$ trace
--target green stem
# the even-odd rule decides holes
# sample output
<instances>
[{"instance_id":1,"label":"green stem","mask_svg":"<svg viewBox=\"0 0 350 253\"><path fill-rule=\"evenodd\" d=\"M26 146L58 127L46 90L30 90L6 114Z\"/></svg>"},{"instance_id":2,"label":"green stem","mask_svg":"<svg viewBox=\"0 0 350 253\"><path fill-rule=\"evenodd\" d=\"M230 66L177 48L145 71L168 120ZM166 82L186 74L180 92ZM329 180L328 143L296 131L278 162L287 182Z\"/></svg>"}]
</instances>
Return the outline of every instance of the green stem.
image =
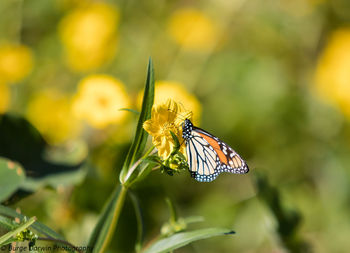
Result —
<instances>
[{"instance_id":1,"label":"green stem","mask_svg":"<svg viewBox=\"0 0 350 253\"><path fill-rule=\"evenodd\" d=\"M115 211L113 216L111 224L108 231L104 242L99 252L99 253L103 253L106 252L108 245L109 245L114 233L115 229L117 225L120 214L125 201L126 194L128 189L126 186L122 185L121 188L118 198Z\"/></svg>"},{"instance_id":2,"label":"green stem","mask_svg":"<svg viewBox=\"0 0 350 253\"><path fill-rule=\"evenodd\" d=\"M128 192L128 187L126 184L129 178L136 168L141 161L153 152L154 152L155 148L153 145L145 154L142 158L137 161L129 170L125 178L124 185L122 182L121 188L116 205L116 206L111 223L108 230L106 237L103 243L99 252L100 253L104 253L107 249L108 245L109 245L113 235L118 222L121 211L125 201L127 190Z\"/></svg>"},{"instance_id":3,"label":"green stem","mask_svg":"<svg viewBox=\"0 0 350 253\"><path fill-rule=\"evenodd\" d=\"M152 145L148 151L147 149L147 151L141 159L145 159L146 157L152 153L152 151L156 150L155 149L155 146Z\"/></svg>"},{"instance_id":4,"label":"green stem","mask_svg":"<svg viewBox=\"0 0 350 253\"><path fill-rule=\"evenodd\" d=\"M130 185L130 182L128 182L130 177L134 172L139 165L148 155L153 154L156 150L154 146L152 146L144 155L144 156L137 161L131 166L126 175L124 179L121 183L124 185Z\"/></svg>"},{"instance_id":5,"label":"green stem","mask_svg":"<svg viewBox=\"0 0 350 253\"><path fill-rule=\"evenodd\" d=\"M165 200L168 205L170 212L170 219L169 219L171 223L176 223L176 222L178 219L177 215L176 210L171 200L169 200L171 199L167 197Z\"/></svg>"}]
</instances>

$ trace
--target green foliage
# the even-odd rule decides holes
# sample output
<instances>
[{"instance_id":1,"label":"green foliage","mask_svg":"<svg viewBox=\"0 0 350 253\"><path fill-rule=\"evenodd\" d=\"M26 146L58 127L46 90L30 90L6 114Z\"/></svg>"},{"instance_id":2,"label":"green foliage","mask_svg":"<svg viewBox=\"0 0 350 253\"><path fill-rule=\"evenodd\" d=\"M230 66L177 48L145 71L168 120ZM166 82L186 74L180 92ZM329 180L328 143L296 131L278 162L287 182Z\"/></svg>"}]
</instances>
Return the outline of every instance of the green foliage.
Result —
<instances>
[{"instance_id":1,"label":"green foliage","mask_svg":"<svg viewBox=\"0 0 350 253\"><path fill-rule=\"evenodd\" d=\"M144 172L159 162L154 156L148 154L152 153L153 147L144 156L135 162L136 157L140 157L139 153L143 151L148 135L142 128L144 121L150 118L154 97L154 87L153 66L150 58L148 68L148 72L145 90L143 100L143 104L133 144L131 146L120 175L122 186L117 186L111 197L102 211L99 219L90 238L88 245L93 248L94 253L106 252L117 224L125 199L128 188L132 183L138 182L138 177L144 178ZM169 223L164 225L161 231L164 238L153 244L146 252L165 252L170 251L188 244L194 241L224 234L231 234L233 231L218 228L206 229L183 233L179 233L187 228L187 221L192 222L197 220L193 219L186 220L182 218L178 219L173 204L168 198L167 200L171 213ZM140 208L136 195L131 195L132 202L135 210L138 230L137 238L135 249L138 253L141 249L142 245L143 228ZM175 135L171 133L176 143L176 147L174 153L170 155L173 157L179 153L180 144ZM178 164L172 161L167 165Z\"/></svg>"},{"instance_id":2,"label":"green foliage","mask_svg":"<svg viewBox=\"0 0 350 253\"><path fill-rule=\"evenodd\" d=\"M0 205L0 227L6 228L7 233L1 237L5 245L11 242L18 241L28 240L33 243L38 240L55 242L58 246L67 247L67 251L72 253L75 252L73 245L66 241L64 237L45 225L37 221L35 217L29 219L25 216L15 211L10 208ZM28 229L29 226L40 235L43 235L47 237L40 237L38 238L37 234ZM16 235L16 238L8 239L15 235ZM16 220L22 221L19 225Z\"/></svg>"},{"instance_id":3,"label":"green foliage","mask_svg":"<svg viewBox=\"0 0 350 253\"><path fill-rule=\"evenodd\" d=\"M0 216L0 227L8 231L9 230L14 229L16 227L12 219L8 218L9 217Z\"/></svg>"},{"instance_id":4,"label":"green foliage","mask_svg":"<svg viewBox=\"0 0 350 253\"><path fill-rule=\"evenodd\" d=\"M121 170L120 179L122 186L118 186L112 195L106 206L102 212L89 241L89 246L93 247L93 252L104 252L108 246L115 229L122 207L123 206L128 184L137 176L135 172L139 163L133 164L136 158L143 152L147 139L148 135L143 128L143 122L151 117L151 110L153 105L154 95L154 73L152 61L150 57L149 61L145 89L143 100L142 108L137 126L135 137L124 163L123 169Z\"/></svg>"},{"instance_id":5,"label":"green foliage","mask_svg":"<svg viewBox=\"0 0 350 253\"><path fill-rule=\"evenodd\" d=\"M27 228L33 224L36 220L36 219L37 218L33 217L21 224L19 226L0 237L0 246L8 244L13 241L10 239L15 236L16 236L15 242L16 241L22 241L30 239L29 240L31 241L36 239L35 236L32 236L28 237L27 234L31 234Z\"/></svg>"},{"instance_id":6,"label":"green foliage","mask_svg":"<svg viewBox=\"0 0 350 253\"><path fill-rule=\"evenodd\" d=\"M34 221L36 222L32 224L33 229L34 229L39 232L39 233L48 237L53 238L60 240L64 240L64 237L61 235L57 233L45 225L37 221ZM11 221L17 218L18 219L23 220L27 219L25 218L27 217L15 211L10 208L0 205L0 216L4 217L10 217L11 219ZM9 224L9 222L10 220L6 218L6 223L0 222L3 224Z\"/></svg>"},{"instance_id":7,"label":"green foliage","mask_svg":"<svg viewBox=\"0 0 350 253\"><path fill-rule=\"evenodd\" d=\"M183 232L175 234L166 238L161 239L157 241L153 244L148 247L143 253L163 253L171 251L177 249L195 241L212 237L222 235L227 235L234 234L233 230L218 228L210 228L206 229L202 229L188 232Z\"/></svg>"},{"instance_id":8,"label":"green foliage","mask_svg":"<svg viewBox=\"0 0 350 253\"><path fill-rule=\"evenodd\" d=\"M112 221L121 192L116 189L121 182L127 187L116 230L107 252L140 252L153 242L211 226L232 228L238 233L232 238L216 237L176 251L209 253L216 252L293 252L314 251L345 253L349 252L350 212L350 136L348 87L349 81L349 41L350 1L262 1L116 1L107 0L90 1L44 0L0 0L0 157L11 160L24 170L20 179L17 174L4 175L8 170L0 169L0 237L22 225L26 216L39 218L28 229L48 241L37 241L43 245L67 241L80 246L88 241L101 242L113 229ZM180 100L186 109L193 110L193 121L228 144L246 161L251 170L247 175L222 174L210 184L196 182L190 177L185 162L177 174L173 168L185 160L179 152L166 161L161 161L153 147L143 146L148 136L141 124L150 116L152 92L155 102L172 97ZM102 128L93 125L76 110L75 102L81 94L81 80L102 75L121 81L129 105L115 106L113 113L126 115L123 121L115 121ZM86 103L87 115L105 116L94 112L100 105L115 104L119 96L109 94L111 99L97 101L95 92ZM25 57L6 58L4 47L12 44L14 56L21 55L18 45L30 51L32 64L28 65ZM192 47L187 47L192 38L186 35L187 29L196 28L197 13L205 19L204 25L194 31ZM168 196L178 208L175 218L167 219L167 206L164 201ZM194 12L190 25L181 14ZM152 62L158 75L154 91L151 86L154 81ZM93 63L93 68L72 68L72 61L83 67ZM63 136L60 142L52 142L50 134ZM145 73L145 61L151 54L153 59ZM208 31L208 37L198 45L200 37ZM192 218L198 221L205 219L203 223L189 224ZM146 103L148 109L141 115L142 106ZM21 78L9 78L12 72ZM174 85L183 91L175 93ZM104 10L103 16L95 11Z\"/></svg>"},{"instance_id":9,"label":"green foliage","mask_svg":"<svg viewBox=\"0 0 350 253\"><path fill-rule=\"evenodd\" d=\"M275 187L271 186L265 176L257 174L256 180L258 191L258 196L270 209L276 219L277 223L277 231L283 243L285 244L286 248L293 252L299 253L312 252L310 247L307 242L300 238L298 232L302 219L300 211L287 209L282 203L280 193Z\"/></svg>"},{"instance_id":10,"label":"green foliage","mask_svg":"<svg viewBox=\"0 0 350 253\"><path fill-rule=\"evenodd\" d=\"M120 179L121 185L117 185L106 203L90 236L88 246L93 248L93 253L101 253L106 252L111 242L123 208L130 186L134 187L147 177L153 168L159 168L171 175L177 171L188 169L186 158L180 151L181 144L173 132L171 134L176 146L168 159L164 161L154 154L156 150L152 146L146 153L144 151L148 135L143 128L143 123L151 117L151 112L154 99L154 87L155 83L153 66L151 58L149 62L141 112L139 118L134 139L126 156L123 167L120 173ZM24 151L17 153L13 151L3 149L2 153L10 157L14 157L32 168L31 160L40 167L53 168L54 174L47 172L44 177L25 179L24 173L21 167L17 164L4 159L0 160L2 186L1 197L3 201L20 187L27 190L35 191L45 186L58 187L64 185L71 185L81 181L86 175L84 170L78 169L86 154L79 150L72 155L56 148L50 147L36 130L24 119L8 115L4 115L1 119L0 126L4 130L0 136L8 142L7 135L14 136L11 131L16 128L19 120L22 133L29 138L28 144L35 144L33 157L29 157ZM168 252L184 246L196 241L221 235L233 234L233 230L222 228L210 228L189 230L189 223L203 221L202 217L194 216L185 218L179 217L172 202L168 198L166 199L170 212L170 219L163 224L160 230L160 235L145 246L144 241L144 228L140 201L136 194L130 193L131 201L135 211L137 230L136 242L134 247L136 252ZM305 252L308 248L306 243L298 236L297 229L301 221L301 216L299 212L286 210L281 203L278 190L270 186L264 176L258 176L257 183L259 192L258 196L270 207L278 223L277 231L286 247L294 252ZM47 240L63 245L73 246L60 235L33 218L27 222L26 217L4 206L0 206L0 226L7 231L0 239L1 243L6 244L15 241L22 241L27 240L33 243L37 240ZM81 161L76 165L55 165L60 161L69 161L73 162ZM15 217L23 221L19 224L14 223ZM18 144L14 146L20 150L25 148ZM32 230L45 237L38 237Z\"/></svg>"},{"instance_id":11,"label":"green foliage","mask_svg":"<svg viewBox=\"0 0 350 253\"><path fill-rule=\"evenodd\" d=\"M16 170L9 174L10 177L4 183L4 187L8 182L10 187L14 189L19 188L28 192L33 192L40 188L47 186L55 188L61 186L75 184L81 182L86 172L82 166L86 158L87 152L81 151L85 148L82 145L73 152L65 150L58 151L58 149L51 146L47 143L37 129L32 126L25 118L10 114L0 115L0 156L8 158L21 164L24 168L15 167L23 173L17 176L20 180L14 182ZM2 196L8 188L8 185L4 190L0 192L0 201L4 200ZM17 196L13 195L12 200L18 201ZM0 170L0 173L7 173L9 170ZM1 177L3 181L7 177ZM26 177L24 176L24 172L27 172ZM48 160L54 158L55 161ZM20 191L17 195L20 196Z\"/></svg>"},{"instance_id":12,"label":"green foliage","mask_svg":"<svg viewBox=\"0 0 350 253\"><path fill-rule=\"evenodd\" d=\"M127 111L135 114L138 115L140 114L140 112L129 108L123 108L118 110L123 111Z\"/></svg>"},{"instance_id":13,"label":"green foliage","mask_svg":"<svg viewBox=\"0 0 350 253\"><path fill-rule=\"evenodd\" d=\"M95 227L93 232L89 240L88 246L93 247L93 252L104 252L109 242L110 238L106 237L111 237L114 231L116 224L114 219L117 219L116 215L119 215L121 206L120 206L123 201L125 197L126 189L118 186L112 194L110 199L102 211L98 222Z\"/></svg>"},{"instance_id":14,"label":"green foliage","mask_svg":"<svg viewBox=\"0 0 350 253\"><path fill-rule=\"evenodd\" d=\"M150 253L153 252L159 253L162 252L168 252L182 247L196 241L217 236L224 235L234 234L235 232L231 230L223 228L211 228L201 229L183 232L188 229L188 225L192 223L204 221L202 217L195 216L183 218L178 216L174 205L168 197L166 200L170 213L169 221L163 224L161 230L161 234L157 240L146 246L142 252Z\"/></svg>"},{"instance_id":15,"label":"green foliage","mask_svg":"<svg viewBox=\"0 0 350 253\"><path fill-rule=\"evenodd\" d=\"M129 179L127 174L131 165L135 160L140 157L145 147L148 135L146 131L143 128L143 123L151 117L151 113L154 100L154 84L155 84L153 63L150 57L147 70L147 75L144 93L141 113L138 122L135 136L124 163L123 168L120 174L120 180L123 185Z\"/></svg>"},{"instance_id":16,"label":"green foliage","mask_svg":"<svg viewBox=\"0 0 350 253\"><path fill-rule=\"evenodd\" d=\"M137 223L137 235L135 245L135 252L140 252L142 248L144 233L144 227L142 217L142 212L139 201L136 195L129 191L129 195L133 205L135 211L135 215Z\"/></svg>"},{"instance_id":17,"label":"green foliage","mask_svg":"<svg viewBox=\"0 0 350 253\"><path fill-rule=\"evenodd\" d=\"M188 166L187 159L180 151L181 144L180 143L176 135L171 130L170 133L175 143L173 150L169 156L166 160L162 160L158 158L161 172L164 172L171 176L175 174L174 173L189 169Z\"/></svg>"},{"instance_id":18,"label":"green foliage","mask_svg":"<svg viewBox=\"0 0 350 253\"><path fill-rule=\"evenodd\" d=\"M16 191L25 179L25 174L23 169L19 164L12 161L8 159L5 159L0 157L0 202L1 202L7 199L10 195Z\"/></svg>"}]
</instances>

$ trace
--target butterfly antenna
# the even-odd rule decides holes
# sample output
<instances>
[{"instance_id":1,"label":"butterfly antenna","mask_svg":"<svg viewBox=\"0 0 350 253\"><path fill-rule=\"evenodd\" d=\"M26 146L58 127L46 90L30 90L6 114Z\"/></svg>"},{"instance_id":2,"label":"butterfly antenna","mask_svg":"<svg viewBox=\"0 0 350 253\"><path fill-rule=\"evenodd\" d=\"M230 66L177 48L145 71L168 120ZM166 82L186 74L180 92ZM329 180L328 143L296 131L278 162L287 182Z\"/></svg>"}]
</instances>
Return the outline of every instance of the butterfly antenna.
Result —
<instances>
[{"instance_id":1,"label":"butterfly antenna","mask_svg":"<svg viewBox=\"0 0 350 253\"><path fill-rule=\"evenodd\" d=\"M183 116L183 113L172 110L169 108L168 107L168 111L170 111L177 114L178 117L184 121L189 118L192 118L193 114L193 113L191 110L190 113L189 117L187 117Z\"/></svg>"},{"instance_id":2,"label":"butterfly antenna","mask_svg":"<svg viewBox=\"0 0 350 253\"><path fill-rule=\"evenodd\" d=\"M190 116L191 120L193 116L193 112L191 111L190 111Z\"/></svg>"}]
</instances>

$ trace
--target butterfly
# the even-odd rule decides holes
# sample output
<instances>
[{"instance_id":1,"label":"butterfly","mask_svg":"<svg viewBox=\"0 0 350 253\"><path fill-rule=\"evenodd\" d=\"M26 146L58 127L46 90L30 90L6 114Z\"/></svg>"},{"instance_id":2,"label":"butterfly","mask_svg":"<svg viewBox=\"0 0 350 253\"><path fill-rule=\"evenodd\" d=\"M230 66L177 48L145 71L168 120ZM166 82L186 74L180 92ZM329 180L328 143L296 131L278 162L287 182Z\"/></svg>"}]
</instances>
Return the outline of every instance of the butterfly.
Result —
<instances>
[{"instance_id":1,"label":"butterfly","mask_svg":"<svg viewBox=\"0 0 350 253\"><path fill-rule=\"evenodd\" d=\"M210 182L215 180L218 175L223 172L228 172L238 174L246 174L249 170L248 166L246 163L232 148L218 138L202 129L195 127L189 119L185 119L182 125L182 129L183 131L182 136L185 141L187 158L190 172L192 177L199 182Z\"/></svg>"}]
</instances>

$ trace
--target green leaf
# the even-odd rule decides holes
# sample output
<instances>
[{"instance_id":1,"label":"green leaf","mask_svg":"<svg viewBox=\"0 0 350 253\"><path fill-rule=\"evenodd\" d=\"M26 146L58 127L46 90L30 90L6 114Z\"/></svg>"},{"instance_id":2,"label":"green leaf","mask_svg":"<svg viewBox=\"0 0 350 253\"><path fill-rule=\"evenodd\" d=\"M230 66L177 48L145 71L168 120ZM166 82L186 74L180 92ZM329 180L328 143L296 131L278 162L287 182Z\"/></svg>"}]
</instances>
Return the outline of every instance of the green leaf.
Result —
<instances>
[{"instance_id":1,"label":"green leaf","mask_svg":"<svg viewBox=\"0 0 350 253\"><path fill-rule=\"evenodd\" d=\"M179 149L180 147L180 143L175 133L171 131L170 132L172 137L175 143L175 149Z\"/></svg>"},{"instance_id":2,"label":"green leaf","mask_svg":"<svg viewBox=\"0 0 350 253\"><path fill-rule=\"evenodd\" d=\"M28 183L26 187L27 192L31 192L44 185L53 181L53 178L59 175L63 177L57 177L61 182L56 181L55 185L68 182L67 179L76 179L76 171L80 169L86 157L87 149L83 144L77 144L73 151L66 148L58 148L50 146L45 140L38 130L26 119L17 115L8 114L0 115L0 156L16 161L22 165L26 173L25 182L28 178ZM19 200L22 197L17 190L16 195L12 196L8 203ZM70 183L76 183L76 181L70 180ZM0 192L1 190L2 183L0 183ZM49 181L46 178L51 177ZM0 201L3 199L0 196ZM71 176L67 174L72 173Z\"/></svg>"},{"instance_id":3,"label":"green leaf","mask_svg":"<svg viewBox=\"0 0 350 253\"><path fill-rule=\"evenodd\" d=\"M74 171L58 173L59 174L48 175L44 177L40 178L31 178L27 177L27 179L22 183L21 188L22 189L29 191L35 191L42 187L49 186L55 188L55 189L60 186L65 186L77 184L83 181L87 172L87 170L82 167Z\"/></svg>"},{"instance_id":4,"label":"green leaf","mask_svg":"<svg viewBox=\"0 0 350 253\"><path fill-rule=\"evenodd\" d=\"M4 201L5 200L13 193L17 190L24 180L25 178L25 174L23 169L19 164L12 161L4 158L0 158L0 202Z\"/></svg>"},{"instance_id":5,"label":"green leaf","mask_svg":"<svg viewBox=\"0 0 350 253\"><path fill-rule=\"evenodd\" d=\"M118 110L121 111L126 111L134 113L138 115L140 115L140 112L133 109L127 108L122 108Z\"/></svg>"},{"instance_id":6,"label":"green leaf","mask_svg":"<svg viewBox=\"0 0 350 253\"><path fill-rule=\"evenodd\" d=\"M100 236L107 220L110 219L111 211L115 209L114 208L117 202L119 196L120 190L120 186L116 188L116 189L112 194L111 198L110 198L105 206L102 211L99 219L90 237L89 241L88 246L93 246L97 244Z\"/></svg>"},{"instance_id":7,"label":"green leaf","mask_svg":"<svg viewBox=\"0 0 350 253\"><path fill-rule=\"evenodd\" d=\"M53 163L45 159L45 150L50 147L46 142L37 129L26 119L17 115L5 114L0 116L0 156L5 157L18 162L23 166L25 170L31 172L30 176L38 178L43 177L49 174L54 174L71 171L77 169L77 167L73 165L61 164Z\"/></svg>"},{"instance_id":8,"label":"green leaf","mask_svg":"<svg viewBox=\"0 0 350 253\"><path fill-rule=\"evenodd\" d=\"M3 228L8 231L13 229L17 226L14 224L12 219L6 217L0 216L0 227Z\"/></svg>"},{"instance_id":9,"label":"green leaf","mask_svg":"<svg viewBox=\"0 0 350 253\"><path fill-rule=\"evenodd\" d=\"M65 240L65 238L61 235L56 232L42 223L41 223L37 221L32 226L35 230L42 234L44 234L49 237L60 240Z\"/></svg>"},{"instance_id":10,"label":"green leaf","mask_svg":"<svg viewBox=\"0 0 350 253\"><path fill-rule=\"evenodd\" d=\"M89 152L89 148L85 140L70 140L68 144L57 146L49 146L44 150L42 155L44 159L44 160L49 161L54 164L69 165L83 164L87 157Z\"/></svg>"},{"instance_id":11,"label":"green leaf","mask_svg":"<svg viewBox=\"0 0 350 253\"><path fill-rule=\"evenodd\" d=\"M88 246L93 247L93 253L98 252L104 252L108 245L115 228L117 220L121 210L121 203L124 201L126 193L126 188L118 186L112 194L109 200L104 208L89 240Z\"/></svg>"},{"instance_id":12,"label":"green leaf","mask_svg":"<svg viewBox=\"0 0 350 253\"><path fill-rule=\"evenodd\" d=\"M57 233L45 225L37 221L31 227L40 233L49 237L60 240L65 240L63 236ZM13 219L18 218L20 218L22 221L25 217L25 216L16 212L16 211L12 209L2 205L0 205L0 215L9 217Z\"/></svg>"},{"instance_id":13,"label":"green leaf","mask_svg":"<svg viewBox=\"0 0 350 253\"><path fill-rule=\"evenodd\" d=\"M74 253L75 252L70 246L73 246L64 240L66 239L61 235L57 233L50 228L43 224L37 221L35 221L31 226L34 230L40 234L45 235L49 241L53 241L57 244L61 246L65 246L69 245L67 249L68 252ZM0 205L0 215L9 217L13 219L18 218L21 220L25 220L26 216L19 213L12 209L2 205ZM7 220L6 222L8 226L9 224L9 220ZM12 226L18 227L18 225L14 225ZM3 223L1 224L6 226L7 225ZM40 239L45 241L45 238ZM6 241L6 243L10 242L11 241ZM10 230L12 229L7 229Z\"/></svg>"},{"instance_id":14,"label":"green leaf","mask_svg":"<svg viewBox=\"0 0 350 253\"><path fill-rule=\"evenodd\" d=\"M283 205L282 200L280 193L277 188L271 185L270 184L266 176L260 173L256 173L256 183L258 191L258 195L259 199L266 203L266 205L270 208L276 219L278 223L278 231L282 238L286 238L293 235L297 230L300 224L301 220L301 215L296 210L292 210L288 209Z\"/></svg>"},{"instance_id":15,"label":"green leaf","mask_svg":"<svg viewBox=\"0 0 350 253\"><path fill-rule=\"evenodd\" d=\"M271 185L267 178L264 174L259 173L255 173L255 179L258 192L257 196L270 209L275 218L277 222L277 231L280 238L286 248L291 252L309 252L311 247L309 243L300 237L299 231L302 220L302 216L301 212L296 209L291 209L286 207L284 203L279 190L275 186Z\"/></svg>"},{"instance_id":16,"label":"green leaf","mask_svg":"<svg viewBox=\"0 0 350 253\"><path fill-rule=\"evenodd\" d=\"M16 235L33 224L36 220L36 217L32 217L26 222L20 225L15 229L10 231L4 235L0 237L0 246L4 245L5 241L6 242L12 237Z\"/></svg>"},{"instance_id":17,"label":"green leaf","mask_svg":"<svg viewBox=\"0 0 350 253\"><path fill-rule=\"evenodd\" d=\"M142 243L144 231L144 228L142 218L141 209L139 201L136 195L129 191L129 195L131 200L134 207L137 224L137 233L135 245L135 250L136 252L140 252L142 247Z\"/></svg>"},{"instance_id":18,"label":"green leaf","mask_svg":"<svg viewBox=\"0 0 350 253\"><path fill-rule=\"evenodd\" d=\"M187 232L178 233L163 239L158 240L144 251L142 253L162 253L169 252L184 246L192 242L216 236L223 235L234 234L235 232L231 230L222 228L206 228L208 229L203 229Z\"/></svg>"},{"instance_id":19,"label":"green leaf","mask_svg":"<svg viewBox=\"0 0 350 253\"><path fill-rule=\"evenodd\" d=\"M154 170L155 165L160 164L153 161L149 161L149 160L145 162L140 164L139 169L140 172L139 173L133 180L130 184L130 186L145 179L152 171L153 168Z\"/></svg>"},{"instance_id":20,"label":"green leaf","mask_svg":"<svg viewBox=\"0 0 350 253\"><path fill-rule=\"evenodd\" d=\"M157 164L161 165L162 163L162 162L159 156L155 155L150 155L152 156L148 156L143 159L143 162L155 164Z\"/></svg>"},{"instance_id":21,"label":"green leaf","mask_svg":"<svg viewBox=\"0 0 350 253\"><path fill-rule=\"evenodd\" d=\"M150 57L149 61L147 73L147 77L146 81L141 113L138 122L135 137L129 151L124 163L123 168L120 174L120 180L122 184L125 183L128 170L131 164L133 164L136 158L140 157L145 147L148 135L146 131L143 128L143 123L147 120L151 118L151 112L154 100L154 72L152 60Z\"/></svg>"}]
</instances>

